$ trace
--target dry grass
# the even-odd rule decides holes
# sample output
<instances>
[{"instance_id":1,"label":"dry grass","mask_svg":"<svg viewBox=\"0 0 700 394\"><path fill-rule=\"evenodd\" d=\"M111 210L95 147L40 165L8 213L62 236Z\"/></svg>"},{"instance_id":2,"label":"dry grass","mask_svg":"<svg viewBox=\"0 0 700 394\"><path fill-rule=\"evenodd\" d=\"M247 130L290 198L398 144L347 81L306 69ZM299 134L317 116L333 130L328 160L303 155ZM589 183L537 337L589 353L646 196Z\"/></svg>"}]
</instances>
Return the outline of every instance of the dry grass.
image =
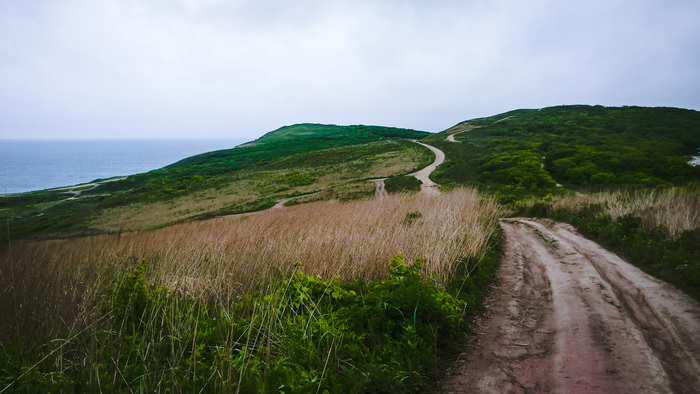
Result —
<instances>
[{"instance_id":1,"label":"dry grass","mask_svg":"<svg viewBox=\"0 0 700 394\"><path fill-rule=\"evenodd\" d=\"M685 230L690 230L700 227L700 193L696 190L681 188L672 188L661 190L620 191L583 195L568 196L555 200L551 207L555 210L562 208L572 212L578 212L585 206L592 204L600 204L603 208L603 213L607 214L614 218L627 215L632 215L642 218L644 225L650 228L660 227L667 231L670 235L675 236Z\"/></svg>"},{"instance_id":2,"label":"dry grass","mask_svg":"<svg viewBox=\"0 0 700 394\"><path fill-rule=\"evenodd\" d=\"M90 226L100 232L113 233L120 231L140 231L175 221L188 219L207 212L211 212L234 205L242 205L266 197L274 197L275 193L270 191L279 187L275 180L286 174L288 170L261 170L257 168L241 170L233 175L218 189L206 189L167 201L145 202L115 207L102 211L98 217L91 221ZM358 187L357 179L385 177L413 171L420 161L420 155L413 151L393 151L361 158L351 161L328 166L313 184L291 188L281 193L306 193L318 190L334 190L329 195L333 198L342 198L364 192L368 197L374 195L371 185L361 183L364 187ZM303 170L313 171L313 169L297 168Z\"/></svg>"},{"instance_id":3,"label":"dry grass","mask_svg":"<svg viewBox=\"0 0 700 394\"><path fill-rule=\"evenodd\" d=\"M372 200L348 202L324 201L262 212L245 216L241 215L179 225L149 232L99 236L68 240L13 244L11 250L2 252L0 277L3 305L0 309L0 320L17 319L19 315L26 322L17 326L32 326L32 319L40 319L49 326L72 328L90 314L101 286L100 282L114 272L126 269L129 256L152 261L146 277L149 281L198 298L215 300L224 305L270 279L288 273L296 262L301 262L306 273L326 278L338 275L344 280L383 278L388 270L387 262L396 254L403 253L408 261L420 256L427 258L426 273L447 277L460 257L479 256L503 213L500 207L471 190L459 189L440 196L391 196L380 201ZM420 217L407 221L408 212L420 212Z\"/></svg>"}]
</instances>

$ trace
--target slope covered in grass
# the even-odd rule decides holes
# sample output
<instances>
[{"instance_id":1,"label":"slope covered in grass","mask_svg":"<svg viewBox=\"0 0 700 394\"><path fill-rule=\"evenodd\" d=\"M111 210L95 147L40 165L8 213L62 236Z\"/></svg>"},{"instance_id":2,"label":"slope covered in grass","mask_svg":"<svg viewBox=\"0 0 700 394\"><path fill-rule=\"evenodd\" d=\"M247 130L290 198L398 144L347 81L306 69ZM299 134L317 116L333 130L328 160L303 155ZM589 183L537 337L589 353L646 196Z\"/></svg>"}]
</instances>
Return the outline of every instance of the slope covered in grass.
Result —
<instances>
[{"instance_id":1,"label":"slope covered in grass","mask_svg":"<svg viewBox=\"0 0 700 394\"><path fill-rule=\"evenodd\" d=\"M414 130L374 126L344 126L313 124L300 124L291 126L286 126L266 134L256 140L233 149L205 153L185 159L166 167L161 171L155 172L171 173L182 175L215 175L269 162L273 160L301 153L337 147L362 144L377 141L395 139L416 139L426 137L429 133Z\"/></svg>"},{"instance_id":2,"label":"slope covered in grass","mask_svg":"<svg viewBox=\"0 0 700 394\"><path fill-rule=\"evenodd\" d=\"M474 190L462 189L436 196L391 195L382 200L326 201L234 217L187 223L147 232L34 242L16 242L11 250L0 251L0 259L7 267L0 272L0 307L0 389L32 392L101 391L306 392L426 391L434 375L439 345L459 335L498 265L497 230L503 208Z\"/></svg>"},{"instance_id":3,"label":"slope covered in grass","mask_svg":"<svg viewBox=\"0 0 700 394\"><path fill-rule=\"evenodd\" d=\"M8 196L0 200L0 220L9 220L10 231L0 233L0 239L15 238L69 236L110 231L141 230L194 219L259 210L271 207L280 199L298 195L324 191L320 198L352 199L372 195L371 185L364 183L363 178L408 173L428 163L432 157L428 150L410 142L409 139L420 138L429 133L411 130L372 126L305 125L283 127L241 147L194 156L154 171L100 184L76 195L60 189Z\"/></svg>"},{"instance_id":4,"label":"slope covered in grass","mask_svg":"<svg viewBox=\"0 0 700 394\"><path fill-rule=\"evenodd\" d=\"M629 186L654 187L686 184L700 181L700 168L688 165L688 156L696 155L700 146L700 112L685 109L628 107L612 108L597 106L565 106L531 110L517 110L490 117L471 120L469 124L475 127L454 137L459 143L445 142L447 131L425 139L446 151L447 162L438 169L433 178L438 183L449 185L475 184L500 194L504 202L556 193L562 190L557 184L573 189L614 188Z\"/></svg>"}]
</instances>

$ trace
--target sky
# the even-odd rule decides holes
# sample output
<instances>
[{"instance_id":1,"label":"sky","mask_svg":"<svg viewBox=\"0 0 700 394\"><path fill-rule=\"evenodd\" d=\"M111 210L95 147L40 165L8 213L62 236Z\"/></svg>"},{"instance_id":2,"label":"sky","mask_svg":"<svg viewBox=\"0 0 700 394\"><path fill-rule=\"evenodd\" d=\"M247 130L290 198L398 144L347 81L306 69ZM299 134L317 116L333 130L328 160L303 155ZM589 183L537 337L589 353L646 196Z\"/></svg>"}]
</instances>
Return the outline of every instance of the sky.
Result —
<instances>
[{"instance_id":1,"label":"sky","mask_svg":"<svg viewBox=\"0 0 700 394\"><path fill-rule=\"evenodd\" d=\"M361 124L401 127L438 132L465 120L523 108L538 108L566 104L668 106L700 110L700 0L513 0L449 1L387 0L382 1L150 0L0 0L0 138L230 138L251 140L280 127L296 123Z\"/></svg>"}]
</instances>

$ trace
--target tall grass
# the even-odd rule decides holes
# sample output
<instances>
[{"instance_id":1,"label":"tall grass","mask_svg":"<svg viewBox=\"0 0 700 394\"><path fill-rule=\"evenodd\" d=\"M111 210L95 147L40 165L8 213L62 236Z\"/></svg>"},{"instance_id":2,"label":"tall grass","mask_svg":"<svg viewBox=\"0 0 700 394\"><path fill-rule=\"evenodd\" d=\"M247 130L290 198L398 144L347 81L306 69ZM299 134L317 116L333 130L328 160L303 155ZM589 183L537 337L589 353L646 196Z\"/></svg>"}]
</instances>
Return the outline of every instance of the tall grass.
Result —
<instances>
[{"instance_id":1,"label":"tall grass","mask_svg":"<svg viewBox=\"0 0 700 394\"><path fill-rule=\"evenodd\" d=\"M700 300L700 189L692 185L683 188L625 190L585 195L558 197L548 202L538 202L522 208L522 213L527 215L544 216L568 222L576 226L583 233L622 256L633 264L651 275L675 285Z\"/></svg>"},{"instance_id":2,"label":"tall grass","mask_svg":"<svg viewBox=\"0 0 700 394\"><path fill-rule=\"evenodd\" d=\"M628 216L640 217L647 229L663 228L672 238L686 230L690 230L700 227L700 192L693 188L670 188L657 190L623 190L584 195L580 194L561 197L555 197L551 204L551 211L562 209L574 213L580 212L584 208L596 204L601 210L601 214L605 214L613 218Z\"/></svg>"},{"instance_id":3,"label":"tall grass","mask_svg":"<svg viewBox=\"0 0 700 394\"><path fill-rule=\"evenodd\" d=\"M3 300L0 310L1 335L23 338L22 342L48 337L58 332L76 330L89 325L96 315L97 296L103 289L103 283L116 273L133 268L131 261L150 260L151 264L146 273L147 283L165 286L182 295L227 306L251 291L258 290L272 279L287 276L299 261L305 273L327 279L339 274L343 281L384 278L388 272L387 262L401 252L408 262L420 256L426 259L424 273L446 280L459 258L479 256L497 225L497 218L503 215L502 209L473 190L461 189L436 197L397 195L379 201L319 202L242 216L235 216L179 225L148 232L96 236L67 240L15 243L1 254L0 288Z\"/></svg>"}]
</instances>

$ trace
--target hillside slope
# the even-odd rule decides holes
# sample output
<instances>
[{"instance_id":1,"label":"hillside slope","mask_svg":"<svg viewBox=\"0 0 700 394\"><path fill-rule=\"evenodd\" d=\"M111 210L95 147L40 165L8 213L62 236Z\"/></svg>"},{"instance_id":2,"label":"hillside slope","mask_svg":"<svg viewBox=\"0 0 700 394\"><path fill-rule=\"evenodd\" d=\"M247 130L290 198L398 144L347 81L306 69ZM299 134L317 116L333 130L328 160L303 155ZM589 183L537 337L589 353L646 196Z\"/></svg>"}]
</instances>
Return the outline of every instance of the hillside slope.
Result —
<instances>
[{"instance_id":1,"label":"hillside slope","mask_svg":"<svg viewBox=\"0 0 700 394\"><path fill-rule=\"evenodd\" d=\"M364 178L410 173L429 163L433 157L430 151L408 141L430 135L421 131L374 126L345 126L305 124L280 128L250 143L231 149L212 152L190 157L160 169L106 182L99 182L85 188L57 189L9 196L0 200L0 220L9 220L11 238L71 236L75 235L150 229L180 222L268 208L282 198L325 191L315 199L352 199L372 195L372 187ZM5 231L0 238L9 237Z\"/></svg>"},{"instance_id":2,"label":"hillside slope","mask_svg":"<svg viewBox=\"0 0 700 394\"><path fill-rule=\"evenodd\" d=\"M700 181L700 168L688 165L689 156L697 155L700 144L700 112L673 108L564 106L532 110L517 110L486 118L475 119L425 139L445 151L448 159L432 177L435 182L447 185L476 185L501 194L503 202L525 198L545 196L563 191L559 184L572 189L598 189L631 186L650 187L688 184ZM457 143L446 140L452 134Z\"/></svg>"},{"instance_id":3,"label":"hillside slope","mask_svg":"<svg viewBox=\"0 0 700 394\"><path fill-rule=\"evenodd\" d=\"M415 130L375 126L366 126L362 125L350 126L325 125L321 124L300 124L298 125L286 126L270 132L255 140L232 149L206 153L187 158L166 167L154 173L175 173L179 175L216 175L256 165L264 164L276 159L306 152L394 139L418 139L428 136L429 133Z\"/></svg>"}]
</instances>

